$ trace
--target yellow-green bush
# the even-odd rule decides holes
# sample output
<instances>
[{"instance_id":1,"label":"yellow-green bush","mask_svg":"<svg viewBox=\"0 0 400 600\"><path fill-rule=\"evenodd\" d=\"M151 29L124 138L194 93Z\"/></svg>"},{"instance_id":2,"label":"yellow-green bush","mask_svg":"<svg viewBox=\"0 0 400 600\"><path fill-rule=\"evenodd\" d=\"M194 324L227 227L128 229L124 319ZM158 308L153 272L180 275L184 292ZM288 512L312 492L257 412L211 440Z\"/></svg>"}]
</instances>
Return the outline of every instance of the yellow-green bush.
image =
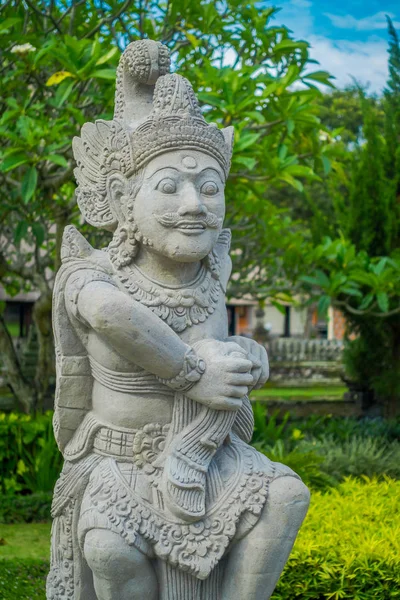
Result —
<instances>
[{"instance_id":1,"label":"yellow-green bush","mask_svg":"<svg viewBox=\"0 0 400 600\"><path fill-rule=\"evenodd\" d=\"M327 599L378 600L400 598L400 482L387 478L383 481L365 479L361 481L348 479L328 493L314 492L309 513L297 539L293 552L272 598L277 600L310 599L314 600Z\"/></svg>"}]
</instances>

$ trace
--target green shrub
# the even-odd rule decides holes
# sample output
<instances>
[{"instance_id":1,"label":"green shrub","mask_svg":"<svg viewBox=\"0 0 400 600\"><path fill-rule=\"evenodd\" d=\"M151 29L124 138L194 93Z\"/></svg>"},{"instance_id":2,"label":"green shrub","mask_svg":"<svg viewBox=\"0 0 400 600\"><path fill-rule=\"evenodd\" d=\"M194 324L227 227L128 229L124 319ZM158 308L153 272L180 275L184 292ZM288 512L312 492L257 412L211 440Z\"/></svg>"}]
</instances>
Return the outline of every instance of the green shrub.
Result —
<instances>
[{"instance_id":1,"label":"green shrub","mask_svg":"<svg viewBox=\"0 0 400 600\"><path fill-rule=\"evenodd\" d=\"M356 436L347 440L339 442L331 436L326 436L314 442L302 442L298 449L307 452L314 450L321 458L321 469L339 481L348 476L360 477L364 475L370 477L381 477L386 475L395 479L400 479L400 442L389 442L381 438L368 438Z\"/></svg>"},{"instance_id":2,"label":"green shrub","mask_svg":"<svg viewBox=\"0 0 400 600\"><path fill-rule=\"evenodd\" d=\"M18 495L0 495L0 524L4 524L40 522L49 521L52 497L51 492L39 492L34 494L30 494L26 496Z\"/></svg>"},{"instance_id":3,"label":"green shrub","mask_svg":"<svg viewBox=\"0 0 400 600\"><path fill-rule=\"evenodd\" d=\"M48 412L44 414L30 415L0 413L0 493L6 494L15 493L21 493L48 492L52 490L60 472L62 463L62 457L57 448L52 429L52 413Z\"/></svg>"},{"instance_id":4,"label":"green shrub","mask_svg":"<svg viewBox=\"0 0 400 600\"><path fill-rule=\"evenodd\" d=\"M350 417L346 418L329 415L320 416L318 415L313 415L305 419L297 420L290 420L286 432L289 437L292 433L293 429L297 428L301 430L304 437L311 439L315 438L319 439L326 436L331 436L337 441L345 441L352 437L357 436L365 438L382 438L389 442L400 439L400 419L396 419L390 420L379 417L374 418L366 417L360 418Z\"/></svg>"},{"instance_id":5,"label":"green shrub","mask_svg":"<svg viewBox=\"0 0 400 600\"><path fill-rule=\"evenodd\" d=\"M273 596L272 600L290 600L299 599L320 600L327 599L382 600L400 598L400 508L398 500L400 493L400 482L387 479L382 482L366 479L362 482L350 478L328 493L313 492L309 513L297 539L294 549Z\"/></svg>"},{"instance_id":6,"label":"green shrub","mask_svg":"<svg viewBox=\"0 0 400 600\"><path fill-rule=\"evenodd\" d=\"M255 447L273 461L282 463L288 466L296 472L302 479L306 485L312 489L317 489L322 490L335 485L338 482L322 469L323 458L312 449L307 451L296 449L289 449L283 440L279 440L271 446L256 444Z\"/></svg>"}]
</instances>

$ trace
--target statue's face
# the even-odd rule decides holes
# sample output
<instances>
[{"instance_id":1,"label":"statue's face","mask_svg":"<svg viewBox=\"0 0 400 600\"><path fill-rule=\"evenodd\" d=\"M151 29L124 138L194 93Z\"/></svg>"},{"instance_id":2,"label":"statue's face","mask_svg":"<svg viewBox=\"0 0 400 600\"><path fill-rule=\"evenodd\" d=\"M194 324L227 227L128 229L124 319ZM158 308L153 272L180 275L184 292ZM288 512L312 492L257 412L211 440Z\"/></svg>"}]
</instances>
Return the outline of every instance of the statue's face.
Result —
<instances>
[{"instance_id":1,"label":"statue's face","mask_svg":"<svg viewBox=\"0 0 400 600\"><path fill-rule=\"evenodd\" d=\"M212 250L220 233L225 213L224 186L224 176L221 168L215 159L199 151L184 150L166 153L152 160L144 169L142 185L134 200L133 207L134 222L143 236L151 240L152 244L149 250L177 261L192 262L202 259Z\"/></svg>"}]
</instances>

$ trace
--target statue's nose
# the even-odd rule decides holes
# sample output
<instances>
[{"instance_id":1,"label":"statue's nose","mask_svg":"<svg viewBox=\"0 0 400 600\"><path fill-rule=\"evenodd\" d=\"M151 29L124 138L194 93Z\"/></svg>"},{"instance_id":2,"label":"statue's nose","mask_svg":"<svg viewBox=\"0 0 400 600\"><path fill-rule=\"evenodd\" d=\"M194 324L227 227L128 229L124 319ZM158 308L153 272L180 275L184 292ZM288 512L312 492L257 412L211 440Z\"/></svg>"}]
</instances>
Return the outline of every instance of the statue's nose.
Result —
<instances>
[{"instance_id":1,"label":"statue's nose","mask_svg":"<svg viewBox=\"0 0 400 600\"><path fill-rule=\"evenodd\" d=\"M189 185L185 187L183 195L183 200L182 204L178 210L178 215L183 216L188 214L195 215L207 215L207 210L206 205L202 204L200 195L196 189L193 185Z\"/></svg>"}]
</instances>

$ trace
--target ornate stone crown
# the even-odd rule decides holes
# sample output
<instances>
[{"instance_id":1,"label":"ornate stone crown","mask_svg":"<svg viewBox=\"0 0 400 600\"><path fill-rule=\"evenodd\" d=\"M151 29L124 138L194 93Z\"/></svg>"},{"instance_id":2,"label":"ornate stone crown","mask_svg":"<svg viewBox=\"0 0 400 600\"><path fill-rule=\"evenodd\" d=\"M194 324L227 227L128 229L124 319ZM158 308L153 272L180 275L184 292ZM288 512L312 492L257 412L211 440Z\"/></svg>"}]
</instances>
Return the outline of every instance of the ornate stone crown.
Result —
<instances>
[{"instance_id":1,"label":"ornate stone crown","mask_svg":"<svg viewBox=\"0 0 400 600\"><path fill-rule=\"evenodd\" d=\"M131 43L121 57L117 72L114 120L110 121L99 120L94 123L87 123L82 128L80 136L73 139L73 150L77 165L74 172L78 184L77 199L82 214L90 224L112 230L117 227L117 220L108 202L106 189L108 176L119 171L127 177L134 175L156 156L169 151L181 149L199 150L212 156L218 161L226 177L229 172L233 138L233 128L220 129L214 124L209 124L205 121L190 83L180 75L169 73L170 62L168 49L160 43L148 39Z\"/></svg>"}]
</instances>

